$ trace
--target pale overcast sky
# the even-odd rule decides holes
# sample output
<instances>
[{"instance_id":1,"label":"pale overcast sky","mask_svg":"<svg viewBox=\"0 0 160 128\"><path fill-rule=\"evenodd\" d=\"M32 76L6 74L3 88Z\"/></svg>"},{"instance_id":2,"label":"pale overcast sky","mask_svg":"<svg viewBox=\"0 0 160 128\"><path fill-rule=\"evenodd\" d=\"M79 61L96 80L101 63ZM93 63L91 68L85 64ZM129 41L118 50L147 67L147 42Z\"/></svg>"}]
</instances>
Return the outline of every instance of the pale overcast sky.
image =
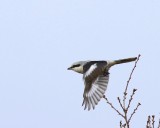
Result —
<instances>
[{"instance_id":1,"label":"pale overcast sky","mask_svg":"<svg viewBox=\"0 0 160 128\"><path fill-rule=\"evenodd\" d=\"M82 105L84 85L82 79L82 75L67 70L67 67L77 60L100 60L117 59L136 56L140 54L142 55L133 76L129 89L130 93L134 87L138 89L131 108L132 110L139 101L142 104L136 114L135 114L131 123L132 128L140 128L145 127L148 114L155 114L158 121L160 110L160 83L159 79L160 67L159 69L160 61L160 0L67 0L1 0L0 3L0 127L5 128L84 128L88 127L95 128L99 127L104 128L112 128L119 127L119 122L120 118L115 111L112 110L103 98L94 111L84 111ZM134 63L120 65L113 67L110 71L110 79L106 95L113 104L119 108L116 97L121 96Z\"/></svg>"}]
</instances>

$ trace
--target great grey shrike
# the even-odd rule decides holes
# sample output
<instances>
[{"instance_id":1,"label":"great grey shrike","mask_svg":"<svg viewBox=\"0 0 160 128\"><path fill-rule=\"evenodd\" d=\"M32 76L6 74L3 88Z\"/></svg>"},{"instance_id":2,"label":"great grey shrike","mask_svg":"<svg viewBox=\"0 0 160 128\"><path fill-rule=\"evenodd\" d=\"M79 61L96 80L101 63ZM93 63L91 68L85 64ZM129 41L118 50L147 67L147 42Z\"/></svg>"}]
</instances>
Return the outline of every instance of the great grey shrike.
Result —
<instances>
[{"instance_id":1,"label":"great grey shrike","mask_svg":"<svg viewBox=\"0 0 160 128\"><path fill-rule=\"evenodd\" d=\"M87 107L89 111L90 110L92 106L93 110L95 108L95 104L96 106L100 100L104 95L105 91L106 91L109 79L109 70L111 66L118 64L131 62L136 60L137 58L138 57L134 57L130 58L115 60L110 60L104 61L106 60L98 61L79 61L72 64L68 69L68 70L72 70L81 74L83 74L84 85L85 85L83 96L83 100L82 107L84 104L84 111Z\"/></svg>"}]
</instances>

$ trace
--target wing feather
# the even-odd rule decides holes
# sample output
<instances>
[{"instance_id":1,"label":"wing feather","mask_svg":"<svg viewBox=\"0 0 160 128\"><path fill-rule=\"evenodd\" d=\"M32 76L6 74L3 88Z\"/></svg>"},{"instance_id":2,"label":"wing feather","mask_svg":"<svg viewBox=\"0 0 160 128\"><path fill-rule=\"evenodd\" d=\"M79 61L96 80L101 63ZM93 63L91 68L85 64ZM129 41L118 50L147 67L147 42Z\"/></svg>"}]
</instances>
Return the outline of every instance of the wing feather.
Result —
<instances>
[{"instance_id":1,"label":"wing feather","mask_svg":"<svg viewBox=\"0 0 160 128\"><path fill-rule=\"evenodd\" d=\"M103 76L104 72L104 68L106 64L107 63L104 63L100 65L94 64L92 65L88 71L88 72L85 73L83 77L84 79L85 86L84 93L83 97L84 97L82 106L85 105L84 109L86 109L90 110L92 106L93 110L103 96L107 88L108 83L109 79L109 73L107 73L104 75Z\"/></svg>"}]
</instances>

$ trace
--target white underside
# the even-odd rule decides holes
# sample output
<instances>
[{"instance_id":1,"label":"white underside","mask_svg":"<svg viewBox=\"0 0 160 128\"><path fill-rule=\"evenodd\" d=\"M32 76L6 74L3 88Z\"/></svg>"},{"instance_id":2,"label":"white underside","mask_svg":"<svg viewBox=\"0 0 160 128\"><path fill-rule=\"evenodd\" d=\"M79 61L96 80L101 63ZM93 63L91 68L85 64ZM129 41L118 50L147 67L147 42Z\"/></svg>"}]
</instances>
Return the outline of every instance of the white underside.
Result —
<instances>
[{"instance_id":1,"label":"white underside","mask_svg":"<svg viewBox=\"0 0 160 128\"><path fill-rule=\"evenodd\" d=\"M71 70L74 70L75 72L82 73L83 73L83 66L78 66L80 67L76 67Z\"/></svg>"}]
</instances>

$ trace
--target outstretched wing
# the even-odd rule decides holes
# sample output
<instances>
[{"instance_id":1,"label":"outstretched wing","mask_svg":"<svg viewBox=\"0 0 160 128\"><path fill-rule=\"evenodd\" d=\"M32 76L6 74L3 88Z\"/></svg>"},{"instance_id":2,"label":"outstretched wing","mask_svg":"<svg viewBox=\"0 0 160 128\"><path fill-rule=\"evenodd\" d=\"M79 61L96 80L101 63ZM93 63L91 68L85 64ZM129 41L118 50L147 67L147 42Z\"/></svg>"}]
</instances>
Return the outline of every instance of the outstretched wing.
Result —
<instances>
[{"instance_id":1,"label":"outstretched wing","mask_svg":"<svg viewBox=\"0 0 160 128\"><path fill-rule=\"evenodd\" d=\"M103 96L107 88L108 83L109 79L109 75L108 71L104 71L105 68L107 63L106 62L102 62L100 63L96 63L91 66L90 67L84 74L83 79L84 77L84 81L85 87L83 97L84 98L83 101L82 106L85 105L85 108L84 109L88 108L88 110L90 110L92 105L93 110L95 108L95 104L96 106L100 100Z\"/></svg>"}]
</instances>

